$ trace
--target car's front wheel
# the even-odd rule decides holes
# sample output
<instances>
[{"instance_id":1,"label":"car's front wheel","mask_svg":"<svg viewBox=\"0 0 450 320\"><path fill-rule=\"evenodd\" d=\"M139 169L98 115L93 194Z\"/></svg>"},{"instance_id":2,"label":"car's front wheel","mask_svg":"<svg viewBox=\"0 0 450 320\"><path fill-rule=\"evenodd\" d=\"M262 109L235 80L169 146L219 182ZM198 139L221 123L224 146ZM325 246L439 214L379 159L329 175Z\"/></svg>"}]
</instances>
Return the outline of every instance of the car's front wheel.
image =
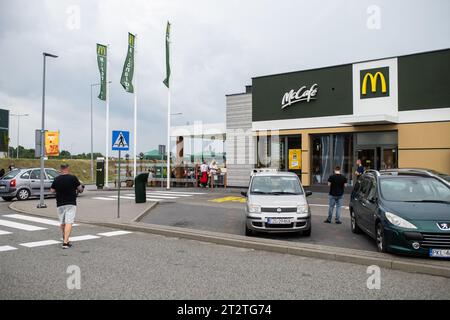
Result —
<instances>
[{"instance_id":1,"label":"car's front wheel","mask_svg":"<svg viewBox=\"0 0 450 320\"><path fill-rule=\"evenodd\" d=\"M302 235L307 237L311 236L312 229L311 225L310 228L307 230L302 231Z\"/></svg>"},{"instance_id":2,"label":"car's front wheel","mask_svg":"<svg viewBox=\"0 0 450 320\"><path fill-rule=\"evenodd\" d=\"M254 232L247 227L247 224L245 227L245 235L248 236L253 236Z\"/></svg>"},{"instance_id":3,"label":"car's front wheel","mask_svg":"<svg viewBox=\"0 0 450 320\"><path fill-rule=\"evenodd\" d=\"M18 191L17 195L17 199L21 201L26 200L30 197L30 191L26 189L22 189Z\"/></svg>"},{"instance_id":4,"label":"car's front wheel","mask_svg":"<svg viewBox=\"0 0 450 320\"><path fill-rule=\"evenodd\" d=\"M358 225L356 219L356 218L355 214L352 209L350 212L351 220L351 231L356 234L360 234L362 231Z\"/></svg>"},{"instance_id":5,"label":"car's front wheel","mask_svg":"<svg viewBox=\"0 0 450 320\"><path fill-rule=\"evenodd\" d=\"M378 223L376 227L376 242L378 251L383 253L387 252L386 238L385 237L384 229L381 223Z\"/></svg>"}]
</instances>

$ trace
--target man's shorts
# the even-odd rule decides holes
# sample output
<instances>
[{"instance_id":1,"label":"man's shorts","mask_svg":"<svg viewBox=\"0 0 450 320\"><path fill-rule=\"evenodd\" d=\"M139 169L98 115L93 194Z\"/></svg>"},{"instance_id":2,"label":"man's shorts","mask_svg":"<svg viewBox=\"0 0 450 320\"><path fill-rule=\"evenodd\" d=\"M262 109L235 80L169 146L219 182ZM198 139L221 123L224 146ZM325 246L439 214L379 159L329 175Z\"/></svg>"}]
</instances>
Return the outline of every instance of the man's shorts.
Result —
<instances>
[{"instance_id":1,"label":"man's shorts","mask_svg":"<svg viewBox=\"0 0 450 320\"><path fill-rule=\"evenodd\" d=\"M76 211L76 206L74 205L62 205L64 206L57 207L57 210L59 218L60 224L73 224L75 219Z\"/></svg>"}]
</instances>

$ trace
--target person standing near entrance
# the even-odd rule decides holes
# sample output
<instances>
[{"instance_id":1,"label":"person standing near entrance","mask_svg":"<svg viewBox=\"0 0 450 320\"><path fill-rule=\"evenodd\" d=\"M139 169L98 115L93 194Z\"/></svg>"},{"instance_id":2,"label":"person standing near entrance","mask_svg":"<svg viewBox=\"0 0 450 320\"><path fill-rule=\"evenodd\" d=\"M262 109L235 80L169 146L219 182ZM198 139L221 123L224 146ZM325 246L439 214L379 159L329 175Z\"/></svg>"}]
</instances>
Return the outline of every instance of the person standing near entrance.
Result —
<instances>
[{"instance_id":1,"label":"person standing near entrance","mask_svg":"<svg viewBox=\"0 0 450 320\"><path fill-rule=\"evenodd\" d=\"M57 211L63 236L63 241L62 248L67 249L72 246L69 239L76 214L76 202L77 192L83 192L83 187L76 176L69 174L69 164L61 164L60 168L61 170L61 174L55 178L51 186L51 191L56 193Z\"/></svg>"},{"instance_id":2,"label":"person standing near entrance","mask_svg":"<svg viewBox=\"0 0 450 320\"><path fill-rule=\"evenodd\" d=\"M337 224L341 224L340 215L341 215L340 211L341 209L344 192L344 188L346 187L347 183L347 178L341 174L341 169L338 165L335 168L335 173L329 177L328 182L329 187L330 185L329 197L329 201L328 218L323 222L327 223L331 223L333 214L334 207L336 207L336 211L335 222Z\"/></svg>"},{"instance_id":3,"label":"person standing near entrance","mask_svg":"<svg viewBox=\"0 0 450 320\"><path fill-rule=\"evenodd\" d=\"M365 170L363 165L362 164L361 159L357 159L356 163L357 167L355 173L357 179L359 179L359 177L364 173L364 169Z\"/></svg>"},{"instance_id":4,"label":"person standing near entrance","mask_svg":"<svg viewBox=\"0 0 450 320\"><path fill-rule=\"evenodd\" d=\"M200 168L201 174L200 183L202 187L206 187L208 182L208 165L207 165L205 160L204 159L201 165L200 164Z\"/></svg>"}]
</instances>

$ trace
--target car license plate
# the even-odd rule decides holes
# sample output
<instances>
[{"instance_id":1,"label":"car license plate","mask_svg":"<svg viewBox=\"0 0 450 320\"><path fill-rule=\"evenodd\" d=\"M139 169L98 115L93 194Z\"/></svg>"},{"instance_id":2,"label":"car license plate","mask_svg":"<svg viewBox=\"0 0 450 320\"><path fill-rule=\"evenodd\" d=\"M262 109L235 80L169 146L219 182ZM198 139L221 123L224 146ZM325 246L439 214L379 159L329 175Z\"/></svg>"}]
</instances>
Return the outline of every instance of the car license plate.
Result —
<instances>
[{"instance_id":1,"label":"car license plate","mask_svg":"<svg viewBox=\"0 0 450 320\"><path fill-rule=\"evenodd\" d=\"M430 254L430 258L431 257L450 258L450 249L430 249L429 256Z\"/></svg>"},{"instance_id":2,"label":"car license plate","mask_svg":"<svg viewBox=\"0 0 450 320\"><path fill-rule=\"evenodd\" d=\"M270 224L291 224L292 222L292 220L291 219L275 218L268 218L267 223Z\"/></svg>"}]
</instances>

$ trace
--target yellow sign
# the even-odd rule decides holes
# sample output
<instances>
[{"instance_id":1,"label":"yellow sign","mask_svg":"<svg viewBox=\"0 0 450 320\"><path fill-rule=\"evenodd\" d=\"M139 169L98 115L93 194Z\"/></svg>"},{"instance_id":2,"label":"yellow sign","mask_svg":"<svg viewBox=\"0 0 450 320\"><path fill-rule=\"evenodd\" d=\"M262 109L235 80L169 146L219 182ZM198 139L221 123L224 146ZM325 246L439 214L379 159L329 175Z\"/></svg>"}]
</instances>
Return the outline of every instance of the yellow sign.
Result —
<instances>
[{"instance_id":1,"label":"yellow sign","mask_svg":"<svg viewBox=\"0 0 450 320\"><path fill-rule=\"evenodd\" d=\"M59 131L46 131L45 134L45 152L46 156L59 156Z\"/></svg>"},{"instance_id":2,"label":"yellow sign","mask_svg":"<svg viewBox=\"0 0 450 320\"><path fill-rule=\"evenodd\" d=\"M289 169L292 170L300 170L301 168L301 149L289 149Z\"/></svg>"},{"instance_id":3,"label":"yellow sign","mask_svg":"<svg viewBox=\"0 0 450 320\"><path fill-rule=\"evenodd\" d=\"M382 93L386 93L387 91L386 79L382 73L378 71L373 76L373 74L369 72L364 76L362 84L362 94L365 95L367 94L367 82L370 77L371 85L371 90L374 94L377 90L377 81L379 77L381 81L381 89Z\"/></svg>"}]
</instances>

